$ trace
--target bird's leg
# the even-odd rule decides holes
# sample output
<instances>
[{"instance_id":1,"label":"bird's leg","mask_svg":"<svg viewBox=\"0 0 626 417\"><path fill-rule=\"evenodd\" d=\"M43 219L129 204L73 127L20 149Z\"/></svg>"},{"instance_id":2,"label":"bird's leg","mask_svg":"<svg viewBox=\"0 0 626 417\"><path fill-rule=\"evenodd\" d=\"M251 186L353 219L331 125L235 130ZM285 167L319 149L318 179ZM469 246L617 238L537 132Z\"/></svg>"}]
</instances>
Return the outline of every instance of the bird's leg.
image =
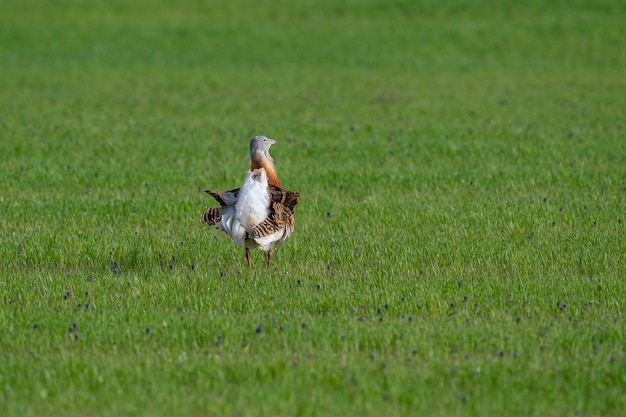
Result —
<instances>
[{"instance_id":1,"label":"bird's leg","mask_svg":"<svg viewBox=\"0 0 626 417\"><path fill-rule=\"evenodd\" d=\"M251 258L250 249L246 247L246 259L249 266L249 267L250 273L252 269L251 264Z\"/></svg>"},{"instance_id":2,"label":"bird's leg","mask_svg":"<svg viewBox=\"0 0 626 417\"><path fill-rule=\"evenodd\" d=\"M268 270L270 269L272 257L273 257L273 245L270 244L270 247L267 253L267 266Z\"/></svg>"}]
</instances>

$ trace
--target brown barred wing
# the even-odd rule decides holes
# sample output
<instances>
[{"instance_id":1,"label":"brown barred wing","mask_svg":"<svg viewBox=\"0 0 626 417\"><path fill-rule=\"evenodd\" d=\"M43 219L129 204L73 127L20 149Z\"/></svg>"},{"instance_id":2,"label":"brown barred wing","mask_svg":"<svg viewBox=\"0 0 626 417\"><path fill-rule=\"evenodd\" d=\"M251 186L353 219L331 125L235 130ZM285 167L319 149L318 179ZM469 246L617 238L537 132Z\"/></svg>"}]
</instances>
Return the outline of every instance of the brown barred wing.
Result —
<instances>
[{"instance_id":1,"label":"brown barred wing","mask_svg":"<svg viewBox=\"0 0 626 417\"><path fill-rule=\"evenodd\" d=\"M254 239L265 237L273 234L284 229L285 225L284 218L284 214L285 208L283 204L273 202L270 212L267 218L252 229L250 236Z\"/></svg>"},{"instance_id":2,"label":"brown barred wing","mask_svg":"<svg viewBox=\"0 0 626 417\"><path fill-rule=\"evenodd\" d=\"M292 209L281 203L273 202L271 206L270 214L268 216L263 222L254 227L250 235L253 239L265 237L281 231L283 232L281 239L287 238L291 233L295 227L295 223Z\"/></svg>"},{"instance_id":3,"label":"brown barred wing","mask_svg":"<svg viewBox=\"0 0 626 417\"><path fill-rule=\"evenodd\" d=\"M218 223L221 219L222 217L221 208L213 207L207 207L207 212L203 213L202 212L202 216L201 221L209 225L214 225Z\"/></svg>"}]
</instances>

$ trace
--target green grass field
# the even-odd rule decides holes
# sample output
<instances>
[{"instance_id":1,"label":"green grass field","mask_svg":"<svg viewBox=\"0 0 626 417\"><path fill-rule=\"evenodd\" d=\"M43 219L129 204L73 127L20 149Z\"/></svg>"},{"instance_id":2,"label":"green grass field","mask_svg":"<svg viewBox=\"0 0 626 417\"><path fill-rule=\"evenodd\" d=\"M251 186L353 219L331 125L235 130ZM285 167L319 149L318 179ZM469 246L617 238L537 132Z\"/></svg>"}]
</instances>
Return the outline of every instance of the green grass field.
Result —
<instances>
[{"instance_id":1,"label":"green grass field","mask_svg":"<svg viewBox=\"0 0 626 417\"><path fill-rule=\"evenodd\" d=\"M214 416L413 415L436 416L620 416L626 405L626 2L614 0L464 2L410 1L181 1L110 2L2 0L0 20L0 407L2 416ZM278 140L272 151L284 187L302 192L293 236L278 248L269 272L261 252L253 253L254 272L249 273L242 248L200 222L200 212L213 201L200 190L237 188L245 175L249 139L259 133Z\"/></svg>"}]
</instances>

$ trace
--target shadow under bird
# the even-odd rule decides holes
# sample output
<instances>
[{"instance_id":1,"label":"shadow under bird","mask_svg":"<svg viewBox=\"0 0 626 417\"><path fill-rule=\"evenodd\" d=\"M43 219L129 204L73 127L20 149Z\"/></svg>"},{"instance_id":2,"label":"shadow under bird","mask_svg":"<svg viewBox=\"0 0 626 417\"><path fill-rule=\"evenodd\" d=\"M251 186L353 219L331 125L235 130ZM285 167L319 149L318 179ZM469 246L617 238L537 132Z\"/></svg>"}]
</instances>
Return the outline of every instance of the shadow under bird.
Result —
<instances>
[{"instance_id":1,"label":"shadow under bird","mask_svg":"<svg viewBox=\"0 0 626 417\"><path fill-rule=\"evenodd\" d=\"M220 207L206 207L207 212L202 214L202 222L213 225L231 237L234 242L246 248L246 259L251 270L250 250L258 248L266 252L268 270L271 265L274 243L289 237L294 228L294 209L297 204L300 193L283 189L278 178L273 161L269 153L269 148L277 141L263 136L256 136L251 140L250 147L251 169L247 171L241 188L220 192L205 191L219 203Z\"/></svg>"}]
</instances>

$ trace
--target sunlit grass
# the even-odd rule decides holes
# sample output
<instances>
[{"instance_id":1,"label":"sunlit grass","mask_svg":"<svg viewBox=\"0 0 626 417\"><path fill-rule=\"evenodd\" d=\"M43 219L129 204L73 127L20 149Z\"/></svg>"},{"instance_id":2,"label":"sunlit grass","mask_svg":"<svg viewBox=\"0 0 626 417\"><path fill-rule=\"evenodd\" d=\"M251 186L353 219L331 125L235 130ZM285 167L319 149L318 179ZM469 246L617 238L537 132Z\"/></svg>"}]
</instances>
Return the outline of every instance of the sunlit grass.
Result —
<instances>
[{"instance_id":1,"label":"sunlit grass","mask_svg":"<svg viewBox=\"0 0 626 417\"><path fill-rule=\"evenodd\" d=\"M626 153L624 149L624 7L618 2L581 2L549 7L542 2L444 5L432 2L328 2L273 5L242 1L226 5L181 3L174 9L158 2L115 2L102 6L67 3L64 8L12 1L0 18L0 170L0 352L0 407L8 415L358 415L621 415L626 371L624 306L626 258ZM277 248L271 271L266 271L262 252L253 253L253 271L249 273L242 248L198 221L205 205L214 204L202 189L232 189L243 180L249 139L262 133L279 141L272 149L283 185L302 192L293 236Z\"/></svg>"}]
</instances>

